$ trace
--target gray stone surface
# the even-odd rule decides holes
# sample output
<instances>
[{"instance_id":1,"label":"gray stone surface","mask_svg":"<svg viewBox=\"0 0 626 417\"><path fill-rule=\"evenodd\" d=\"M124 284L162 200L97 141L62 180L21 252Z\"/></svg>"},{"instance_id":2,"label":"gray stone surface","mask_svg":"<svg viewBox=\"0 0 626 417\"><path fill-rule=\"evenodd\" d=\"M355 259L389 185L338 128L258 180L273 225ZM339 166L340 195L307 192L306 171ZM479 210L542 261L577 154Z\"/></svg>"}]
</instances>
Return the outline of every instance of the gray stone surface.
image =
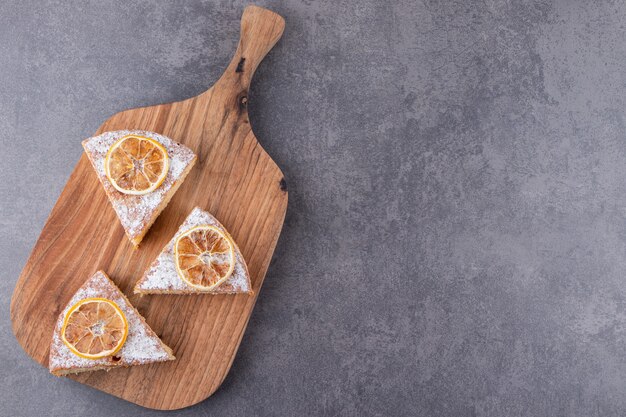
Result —
<instances>
[{"instance_id":1,"label":"gray stone surface","mask_svg":"<svg viewBox=\"0 0 626 417\"><path fill-rule=\"evenodd\" d=\"M286 174L291 194L286 223L258 303L229 376L216 394L205 402L171 415L512 416L605 416L626 414L626 172L625 119L626 5L620 1L313 1L263 1L287 19L286 34L258 71L251 91L250 116L257 137ZM65 379L54 378L24 354L10 331L9 304L13 287L45 220L81 152L80 140L91 135L106 117L125 108L183 99L207 89L226 66L236 45L242 1L105 1L3 0L0 4L0 211L0 291L0 416L146 416L154 413Z\"/></svg>"}]
</instances>

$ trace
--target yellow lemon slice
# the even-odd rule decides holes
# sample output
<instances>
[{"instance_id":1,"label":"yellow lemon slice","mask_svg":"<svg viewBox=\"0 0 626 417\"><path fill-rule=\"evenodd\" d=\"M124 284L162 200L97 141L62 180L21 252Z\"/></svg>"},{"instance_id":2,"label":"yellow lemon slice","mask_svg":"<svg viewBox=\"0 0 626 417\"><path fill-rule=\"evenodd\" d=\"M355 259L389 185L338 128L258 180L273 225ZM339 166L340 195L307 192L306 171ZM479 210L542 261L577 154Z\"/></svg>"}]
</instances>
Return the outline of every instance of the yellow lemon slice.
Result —
<instances>
[{"instance_id":1,"label":"yellow lemon slice","mask_svg":"<svg viewBox=\"0 0 626 417\"><path fill-rule=\"evenodd\" d=\"M201 225L193 228L180 235L175 242L175 262L178 274L182 280L193 287L205 290L209 290L218 286L230 277L233 271L235 262L234 245L229 236L216 227L209 225Z\"/></svg>"},{"instance_id":2,"label":"yellow lemon slice","mask_svg":"<svg viewBox=\"0 0 626 417\"><path fill-rule=\"evenodd\" d=\"M134 135L128 135L121 138L110 147L105 158L105 174L115 189L125 194L140 195L150 193L160 186L166 178L169 168L169 157L167 151L163 145L150 138Z\"/></svg>"},{"instance_id":3,"label":"yellow lemon slice","mask_svg":"<svg viewBox=\"0 0 626 417\"><path fill-rule=\"evenodd\" d=\"M65 317L61 333L62 340L73 353L80 357L88 359L97 359L112 355L119 351L125 342L128 334L128 324L125 316L117 304L110 300L102 298L87 298L78 302L71 307Z\"/></svg>"}]
</instances>

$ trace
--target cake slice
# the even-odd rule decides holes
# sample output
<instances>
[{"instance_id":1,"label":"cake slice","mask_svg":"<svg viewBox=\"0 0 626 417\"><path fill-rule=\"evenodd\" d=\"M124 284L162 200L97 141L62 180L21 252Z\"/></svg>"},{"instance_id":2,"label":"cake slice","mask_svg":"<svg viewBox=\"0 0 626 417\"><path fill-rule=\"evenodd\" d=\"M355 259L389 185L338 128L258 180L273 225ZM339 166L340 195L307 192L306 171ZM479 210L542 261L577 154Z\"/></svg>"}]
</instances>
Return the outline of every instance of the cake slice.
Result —
<instances>
[{"instance_id":1,"label":"cake slice","mask_svg":"<svg viewBox=\"0 0 626 417\"><path fill-rule=\"evenodd\" d=\"M51 373L58 376L83 372L161 362L175 359L170 348L163 343L119 289L102 271L98 271L82 285L58 317L50 346L49 367Z\"/></svg>"},{"instance_id":2,"label":"cake slice","mask_svg":"<svg viewBox=\"0 0 626 417\"><path fill-rule=\"evenodd\" d=\"M239 249L226 230L214 216L196 206L180 227L172 239L168 243L140 280L135 284L134 292L141 294L220 294L253 293L248 269ZM210 288L204 288L200 285L192 285L182 277L177 266L175 245L178 240L194 230L199 230L203 228L209 230L216 229L229 239L232 246L233 263L231 272L224 281ZM207 240L206 235L203 239Z\"/></svg>"},{"instance_id":3,"label":"cake slice","mask_svg":"<svg viewBox=\"0 0 626 417\"><path fill-rule=\"evenodd\" d=\"M107 132L83 141L82 145L129 239L136 248L158 216L167 205L195 163L196 157L193 151L165 136L153 132L124 130Z\"/></svg>"}]
</instances>

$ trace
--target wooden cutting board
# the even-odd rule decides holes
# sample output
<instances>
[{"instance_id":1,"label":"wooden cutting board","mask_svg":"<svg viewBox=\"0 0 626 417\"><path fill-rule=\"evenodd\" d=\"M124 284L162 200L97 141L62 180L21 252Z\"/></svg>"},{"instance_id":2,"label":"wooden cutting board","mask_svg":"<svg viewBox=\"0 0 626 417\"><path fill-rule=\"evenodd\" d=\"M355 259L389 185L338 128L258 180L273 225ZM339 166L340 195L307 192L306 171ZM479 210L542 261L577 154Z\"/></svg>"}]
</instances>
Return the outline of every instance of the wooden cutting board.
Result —
<instances>
[{"instance_id":1,"label":"wooden cutting board","mask_svg":"<svg viewBox=\"0 0 626 417\"><path fill-rule=\"evenodd\" d=\"M90 163L83 153L49 217L17 283L11 302L11 317L15 336L26 352L43 366L47 366L50 340L57 316L83 282L100 268L109 274L166 344L173 348L177 360L167 363L88 373L71 377L82 383L143 406L158 409L177 409L192 405L209 397L222 383L232 363L261 287L282 227L287 205L286 183L281 171L259 144L251 129L247 112L247 95L251 79L260 62L282 35L285 21L277 14L257 6L248 6L242 16L240 41L234 57L222 77L206 92L184 101L124 111L113 116L101 125L97 133L125 129L140 129L161 133L188 146L198 154L198 161L186 180L146 236L138 250L134 250L127 238ZM132 287L195 206L205 208L216 216L230 232L242 251L251 273L254 295L140 296L132 294Z\"/></svg>"}]
</instances>

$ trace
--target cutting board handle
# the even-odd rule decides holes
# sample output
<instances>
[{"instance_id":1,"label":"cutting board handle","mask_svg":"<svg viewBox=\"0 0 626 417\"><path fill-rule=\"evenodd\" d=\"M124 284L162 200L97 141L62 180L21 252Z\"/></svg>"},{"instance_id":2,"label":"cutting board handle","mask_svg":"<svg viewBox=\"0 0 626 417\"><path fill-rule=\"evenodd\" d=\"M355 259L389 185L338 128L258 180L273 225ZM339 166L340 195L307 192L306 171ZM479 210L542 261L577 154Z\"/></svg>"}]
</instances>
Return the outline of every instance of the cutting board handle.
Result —
<instances>
[{"instance_id":1,"label":"cutting board handle","mask_svg":"<svg viewBox=\"0 0 626 417\"><path fill-rule=\"evenodd\" d=\"M281 16L267 9L258 6L250 5L245 8L241 20L241 31L239 43L235 54L227 69L215 86L231 88L236 87L237 91L247 93L253 75L262 60L281 37L285 27L285 21Z\"/></svg>"}]
</instances>

